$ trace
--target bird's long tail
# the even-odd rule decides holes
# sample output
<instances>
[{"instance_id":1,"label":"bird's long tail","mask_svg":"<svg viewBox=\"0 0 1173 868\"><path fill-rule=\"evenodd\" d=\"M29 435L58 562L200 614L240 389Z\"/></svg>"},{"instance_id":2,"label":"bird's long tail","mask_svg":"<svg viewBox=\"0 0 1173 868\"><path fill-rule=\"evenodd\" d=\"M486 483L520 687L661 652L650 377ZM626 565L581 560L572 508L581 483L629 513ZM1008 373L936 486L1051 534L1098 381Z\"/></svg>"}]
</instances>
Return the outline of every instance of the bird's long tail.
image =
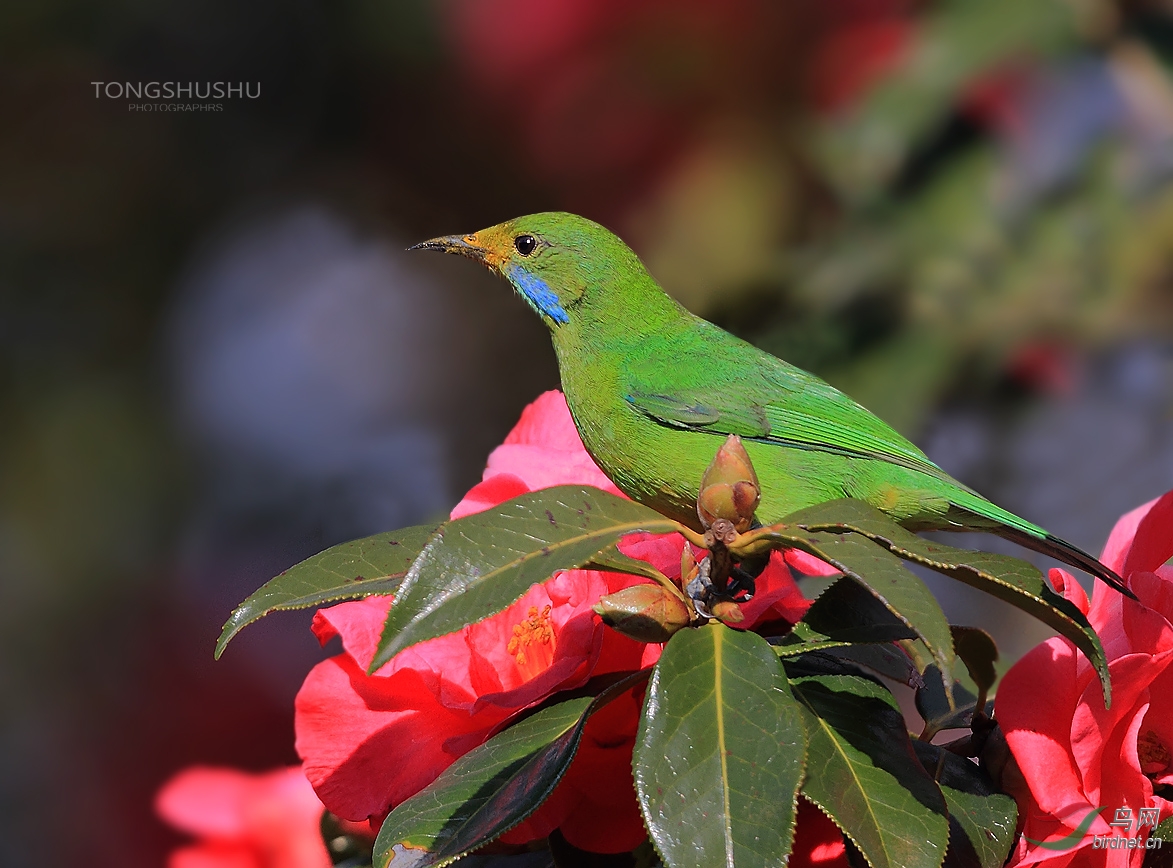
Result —
<instances>
[{"instance_id":1,"label":"bird's long tail","mask_svg":"<svg viewBox=\"0 0 1173 868\"><path fill-rule=\"evenodd\" d=\"M1094 557L1070 543L990 502L973 492L965 489L952 498L954 506L985 524L989 531L1024 547L1053 558L1096 577L1115 590L1135 600L1135 594L1127 588L1122 578Z\"/></svg>"},{"instance_id":2,"label":"bird's long tail","mask_svg":"<svg viewBox=\"0 0 1173 868\"><path fill-rule=\"evenodd\" d=\"M1115 590L1133 599L1137 599L1134 593L1126 587L1121 577L1094 557L1068 542L1049 533L1041 539L1017 528L1005 525L993 530L996 534L1024 547L1056 559L1096 577Z\"/></svg>"}]
</instances>

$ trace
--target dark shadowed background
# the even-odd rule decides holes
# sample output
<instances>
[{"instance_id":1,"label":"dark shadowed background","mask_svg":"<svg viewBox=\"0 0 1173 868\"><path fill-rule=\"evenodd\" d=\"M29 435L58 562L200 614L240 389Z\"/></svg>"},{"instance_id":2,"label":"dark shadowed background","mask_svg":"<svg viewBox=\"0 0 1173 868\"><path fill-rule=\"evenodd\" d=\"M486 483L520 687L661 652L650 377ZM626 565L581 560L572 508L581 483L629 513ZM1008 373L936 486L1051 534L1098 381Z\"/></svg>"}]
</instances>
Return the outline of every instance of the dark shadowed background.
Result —
<instances>
[{"instance_id":1,"label":"dark shadowed background","mask_svg":"<svg viewBox=\"0 0 1173 868\"><path fill-rule=\"evenodd\" d=\"M151 795L169 774L196 761L259 769L292 761L292 695L320 653L303 616L282 615L248 629L216 664L211 647L231 607L276 572L332 543L446 514L527 402L558 381L544 326L499 282L466 262L403 251L409 244L539 210L573 209L625 236L668 290L700 314L825 377L895 424L948 470L1001 504L1096 552L1119 513L1173 487L1173 16L1168 3L1049 0L854 0L783 4L762 0L423 0L260 3L49 0L0 5L0 865L156 867L179 838L152 817ZM1006 655L1017 656L1046 633L1001 607L946 589L952 619L997 628ZM134 96L150 83L238 86L229 98Z\"/></svg>"}]
</instances>

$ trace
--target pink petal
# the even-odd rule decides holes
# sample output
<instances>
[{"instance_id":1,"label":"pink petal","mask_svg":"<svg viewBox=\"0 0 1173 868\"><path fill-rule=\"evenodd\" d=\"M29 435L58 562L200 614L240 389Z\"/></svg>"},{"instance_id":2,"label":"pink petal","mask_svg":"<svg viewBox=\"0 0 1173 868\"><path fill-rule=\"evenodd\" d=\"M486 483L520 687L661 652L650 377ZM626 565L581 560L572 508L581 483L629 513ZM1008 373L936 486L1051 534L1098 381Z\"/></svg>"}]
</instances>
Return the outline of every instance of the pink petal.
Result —
<instances>
[{"instance_id":1,"label":"pink petal","mask_svg":"<svg viewBox=\"0 0 1173 868\"><path fill-rule=\"evenodd\" d=\"M1173 754L1173 667L1170 667L1151 683L1149 697L1150 705L1145 717L1143 725L1140 729L1141 734L1151 733L1167 751ZM1154 782L1158 784L1173 785L1173 756L1166 768L1155 772Z\"/></svg>"},{"instance_id":2,"label":"pink petal","mask_svg":"<svg viewBox=\"0 0 1173 868\"><path fill-rule=\"evenodd\" d=\"M1173 490L1123 515L1114 527L1101 556L1102 562L1126 579L1132 573L1138 571L1153 572L1173 556Z\"/></svg>"},{"instance_id":3,"label":"pink petal","mask_svg":"<svg viewBox=\"0 0 1173 868\"><path fill-rule=\"evenodd\" d=\"M1105 709L1096 682L1090 683L1072 716L1070 727L1070 748L1077 767L1082 771L1082 791L1090 802L1106 804L1106 794L1101 792L1102 787L1134 789L1129 783L1139 786L1141 774L1136 759L1135 735L1132 740L1131 757L1121 758L1111 746L1113 739L1119 740L1121 730L1135 729L1148 706L1149 685L1153 676L1163 670L1169 661L1166 657L1157 669L1146 654L1134 654L1112 661L1110 666L1113 688L1112 709Z\"/></svg>"},{"instance_id":4,"label":"pink petal","mask_svg":"<svg viewBox=\"0 0 1173 868\"><path fill-rule=\"evenodd\" d=\"M560 690L578 688L593 674L639 668L643 646L615 634L612 639L590 608L610 586L598 571L565 571L543 585L534 585L522 598L498 614L455 633L433 639L399 653L373 676L365 675L380 629L387 602L357 601L319 612L318 635L340 634L347 653L314 667L297 699L298 750L306 763L306 772L325 803L338 814L354 820L381 813L427 784L457 757L478 744L504 719ZM549 611L549 623L557 635L551 661L540 673L522 672L508 647L515 625L524 623L530 610ZM609 659L600 661L602 650L610 646Z\"/></svg>"},{"instance_id":5,"label":"pink petal","mask_svg":"<svg viewBox=\"0 0 1173 868\"><path fill-rule=\"evenodd\" d=\"M160 816L177 827L206 839L201 845L183 848L172 854L169 865L196 868L203 866L256 866L260 868L329 868L330 860L319 830L323 808L299 766L258 774L229 769L195 767L178 774L159 791L156 806Z\"/></svg>"},{"instance_id":6,"label":"pink petal","mask_svg":"<svg viewBox=\"0 0 1173 868\"><path fill-rule=\"evenodd\" d=\"M505 438L504 445L528 445L568 452L585 451L563 394L555 389L542 394L524 409L518 422Z\"/></svg>"},{"instance_id":7,"label":"pink petal","mask_svg":"<svg viewBox=\"0 0 1173 868\"><path fill-rule=\"evenodd\" d=\"M507 472L499 472L490 476L487 472L485 480L473 487L453 509L449 517L454 520L488 509L533 490L522 478Z\"/></svg>"},{"instance_id":8,"label":"pink petal","mask_svg":"<svg viewBox=\"0 0 1173 868\"><path fill-rule=\"evenodd\" d=\"M679 534L659 534L637 533L623 537L618 546L619 550L631 557L648 562L669 578L680 579L681 559L686 542Z\"/></svg>"},{"instance_id":9,"label":"pink petal","mask_svg":"<svg viewBox=\"0 0 1173 868\"><path fill-rule=\"evenodd\" d=\"M179 848L169 855L167 868L277 868L277 866L268 866L258 853L251 848L243 845L213 843Z\"/></svg>"},{"instance_id":10,"label":"pink petal","mask_svg":"<svg viewBox=\"0 0 1173 868\"><path fill-rule=\"evenodd\" d=\"M365 670L373 660L386 618L394 599L389 596L373 596L358 600L340 603L316 612L311 627L320 644L325 646L328 641L336 636L340 636L344 650Z\"/></svg>"},{"instance_id":11,"label":"pink petal","mask_svg":"<svg viewBox=\"0 0 1173 868\"><path fill-rule=\"evenodd\" d=\"M367 676L348 655L339 655L313 667L295 700L296 749L304 762L305 772L322 802L336 815L357 821L381 814L427 785L457 757L445 751L445 740L478 732L485 735L507 715L493 707L475 715L448 708L439 701L435 684L413 669L403 668L388 676Z\"/></svg>"},{"instance_id":12,"label":"pink petal","mask_svg":"<svg viewBox=\"0 0 1173 868\"><path fill-rule=\"evenodd\" d=\"M771 622L784 622L792 624L800 620L811 604L802 594L794 580L790 570L787 566L789 553L794 550L772 553L766 568L756 580L756 592L751 600L740 605L746 620L739 626L746 629L762 627Z\"/></svg>"},{"instance_id":13,"label":"pink petal","mask_svg":"<svg viewBox=\"0 0 1173 868\"><path fill-rule=\"evenodd\" d=\"M1056 592L1062 595L1079 609L1083 614L1087 615L1089 611L1089 602L1086 592L1078 581L1068 571L1061 568L1052 568L1049 572L1050 583Z\"/></svg>"},{"instance_id":14,"label":"pink petal","mask_svg":"<svg viewBox=\"0 0 1173 868\"><path fill-rule=\"evenodd\" d=\"M1093 850L1093 837L1085 837L1079 845L1069 850L1056 851L1031 843L1027 839L1043 842L1059 841L1074 830L1050 816L1033 812L1026 815L1024 831L1017 841L1006 864L1006 868L1024 868L1029 865L1042 864L1047 868L1062 868L1074 864L1091 868L1106 865L1105 857L1101 855L1104 851ZM1109 828L1103 819L1104 829Z\"/></svg>"},{"instance_id":15,"label":"pink petal","mask_svg":"<svg viewBox=\"0 0 1173 868\"><path fill-rule=\"evenodd\" d=\"M522 480L531 491L561 485L585 485L595 487L619 496L619 491L581 446L575 451L557 451L541 446L508 444L497 447L489 457L485 477L487 482L497 475L507 474Z\"/></svg>"},{"instance_id":16,"label":"pink petal","mask_svg":"<svg viewBox=\"0 0 1173 868\"><path fill-rule=\"evenodd\" d=\"M558 485L576 484L593 486L617 495L623 496L585 450L563 396L560 392L552 391L543 394L523 411L521 418L502 444L493 451L489 457L482 484L471 491L452 514L454 518L494 505L524 492L518 489L537 490ZM509 476L509 486L483 488L500 476Z\"/></svg>"},{"instance_id":17,"label":"pink petal","mask_svg":"<svg viewBox=\"0 0 1173 868\"><path fill-rule=\"evenodd\" d=\"M831 576L840 573L837 569L819 558L797 549L786 549L784 552L785 562L804 575L817 576Z\"/></svg>"},{"instance_id":18,"label":"pink petal","mask_svg":"<svg viewBox=\"0 0 1173 868\"><path fill-rule=\"evenodd\" d=\"M1099 634L1107 656L1111 660L1138 652L1157 654L1173 649L1173 629L1162 613L1148 606L1146 602L1136 602L1114 591L1101 583L1095 588L1088 620ZM1154 574L1134 573L1138 584L1142 586L1147 596L1161 598L1166 592L1160 579L1146 578Z\"/></svg>"},{"instance_id":19,"label":"pink petal","mask_svg":"<svg viewBox=\"0 0 1173 868\"><path fill-rule=\"evenodd\" d=\"M1173 623L1173 568L1161 567L1155 572L1134 572L1129 576L1130 586L1145 605L1158 613L1168 622Z\"/></svg>"},{"instance_id":20,"label":"pink petal","mask_svg":"<svg viewBox=\"0 0 1173 868\"><path fill-rule=\"evenodd\" d=\"M1087 808L1081 777L1070 748L1072 716L1090 676L1077 677L1077 660L1079 653L1068 641L1056 637L1037 646L1021 658L1003 677L996 698L996 715L1029 789L1031 798L1041 810L1064 820L1077 814L1070 828L1076 827Z\"/></svg>"},{"instance_id":21,"label":"pink petal","mask_svg":"<svg viewBox=\"0 0 1173 868\"><path fill-rule=\"evenodd\" d=\"M389 676L403 669L415 669L437 693L446 706L469 709L477 696L471 682L471 669L479 661L471 654L463 632L456 632L431 639L400 652L376 672L376 676ZM315 612L313 628L322 645L335 636L341 637L344 651L364 673L373 659L392 598L385 596L375 596L343 603Z\"/></svg>"},{"instance_id":22,"label":"pink petal","mask_svg":"<svg viewBox=\"0 0 1173 868\"><path fill-rule=\"evenodd\" d=\"M208 767L192 767L179 772L162 787L156 796L155 809L159 816L172 826L190 834L221 838L243 838L247 833L243 805L251 789L249 776L240 770Z\"/></svg>"}]
</instances>

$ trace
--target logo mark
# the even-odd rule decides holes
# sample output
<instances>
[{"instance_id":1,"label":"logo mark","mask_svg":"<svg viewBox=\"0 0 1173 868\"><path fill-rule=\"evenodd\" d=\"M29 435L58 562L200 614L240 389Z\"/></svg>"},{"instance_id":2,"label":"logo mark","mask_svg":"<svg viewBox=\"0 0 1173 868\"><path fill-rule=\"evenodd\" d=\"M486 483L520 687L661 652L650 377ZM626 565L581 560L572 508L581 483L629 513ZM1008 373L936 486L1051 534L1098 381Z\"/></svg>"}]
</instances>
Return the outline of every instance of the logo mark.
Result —
<instances>
[{"instance_id":1,"label":"logo mark","mask_svg":"<svg viewBox=\"0 0 1173 868\"><path fill-rule=\"evenodd\" d=\"M1136 836L1126 837L1119 834L1109 835L1095 835L1092 842L1093 849L1142 849L1147 850L1160 849L1163 843L1162 839L1150 836L1144 837L1139 833L1146 826L1151 830L1157 829L1159 818L1159 808L1147 807L1139 809L1139 816L1136 822ZM1091 826L1105 806L1101 806L1088 812L1075 830L1061 838L1049 841L1040 841L1026 837L1025 840L1038 847L1054 851L1067 851L1082 845ZM1115 817L1108 825L1130 831L1133 825L1133 809L1129 807L1120 807L1115 810Z\"/></svg>"},{"instance_id":2,"label":"logo mark","mask_svg":"<svg viewBox=\"0 0 1173 868\"><path fill-rule=\"evenodd\" d=\"M1092 824L1098 816L1107 806L1101 806L1088 812L1076 829L1064 837L1056 840L1048 841L1040 841L1026 837L1027 842L1048 850L1059 851L1069 850L1077 846L1087 834Z\"/></svg>"}]
</instances>

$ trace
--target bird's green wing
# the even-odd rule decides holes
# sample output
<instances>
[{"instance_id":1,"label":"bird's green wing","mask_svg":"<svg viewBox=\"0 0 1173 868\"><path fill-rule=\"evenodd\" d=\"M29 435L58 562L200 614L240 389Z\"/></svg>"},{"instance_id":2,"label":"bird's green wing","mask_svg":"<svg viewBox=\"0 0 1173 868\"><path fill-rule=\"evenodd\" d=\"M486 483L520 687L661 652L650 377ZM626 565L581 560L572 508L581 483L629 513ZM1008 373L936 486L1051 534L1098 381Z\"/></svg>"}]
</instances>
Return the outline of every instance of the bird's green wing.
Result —
<instances>
[{"instance_id":1,"label":"bird's green wing","mask_svg":"<svg viewBox=\"0 0 1173 868\"><path fill-rule=\"evenodd\" d=\"M742 437L798 449L831 452L853 457L883 460L959 485L919 450L879 418L820 379L724 333L720 342L703 333L682 341L679 336L661 348L652 344L643 348L649 352L625 361L620 374L625 400L643 415L667 426ZM689 371L687 383L678 372ZM680 359L681 354L698 358Z\"/></svg>"},{"instance_id":2,"label":"bird's green wing","mask_svg":"<svg viewBox=\"0 0 1173 868\"><path fill-rule=\"evenodd\" d=\"M1017 543L1091 573L1128 596L1133 596L1116 574L1089 555L1038 526L994 504L948 475L882 420L822 380L733 337L702 322L699 327L670 339L650 337L620 365L620 386L628 404L643 415L666 426L721 435L736 434L744 438L785 447L884 461L922 473L944 483L951 503L969 515L995 523L995 528L967 523L960 525L972 529L989 529Z\"/></svg>"}]
</instances>

